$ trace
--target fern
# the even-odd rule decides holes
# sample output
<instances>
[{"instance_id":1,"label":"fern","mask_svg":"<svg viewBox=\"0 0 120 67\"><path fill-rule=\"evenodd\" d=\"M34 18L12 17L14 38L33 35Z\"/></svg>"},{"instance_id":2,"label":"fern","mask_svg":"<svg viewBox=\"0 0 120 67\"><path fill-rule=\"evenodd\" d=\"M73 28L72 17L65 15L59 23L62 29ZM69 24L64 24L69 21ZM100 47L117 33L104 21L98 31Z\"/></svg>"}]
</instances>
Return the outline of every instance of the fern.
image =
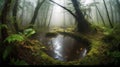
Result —
<instances>
[{"instance_id":1,"label":"fern","mask_svg":"<svg viewBox=\"0 0 120 67\"><path fill-rule=\"evenodd\" d=\"M23 34L27 37L28 37L36 33L34 29L30 28L23 31L25 32Z\"/></svg>"},{"instance_id":2,"label":"fern","mask_svg":"<svg viewBox=\"0 0 120 67\"><path fill-rule=\"evenodd\" d=\"M0 24L0 31L2 28L6 28L7 29L8 28L6 24Z\"/></svg>"},{"instance_id":3,"label":"fern","mask_svg":"<svg viewBox=\"0 0 120 67\"><path fill-rule=\"evenodd\" d=\"M24 41L24 37L18 34L13 34L9 36L5 39L5 42L11 43L16 41L19 42Z\"/></svg>"}]
</instances>

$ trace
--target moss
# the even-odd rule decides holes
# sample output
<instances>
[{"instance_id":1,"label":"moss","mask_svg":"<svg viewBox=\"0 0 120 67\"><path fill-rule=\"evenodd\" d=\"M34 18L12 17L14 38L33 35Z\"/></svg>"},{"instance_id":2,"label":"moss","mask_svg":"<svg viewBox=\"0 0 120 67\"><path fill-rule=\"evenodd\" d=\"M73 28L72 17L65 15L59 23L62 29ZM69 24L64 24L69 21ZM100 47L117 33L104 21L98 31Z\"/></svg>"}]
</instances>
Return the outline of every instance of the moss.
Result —
<instances>
[{"instance_id":1,"label":"moss","mask_svg":"<svg viewBox=\"0 0 120 67\"><path fill-rule=\"evenodd\" d=\"M56 60L46 54L47 53L41 52L40 55L42 59L41 61L45 61L43 63L46 65L79 65L80 63L80 61L78 60L66 62L61 62L63 61ZM69 36L70 36L78 40L80 40L88 45L90 44L90 41L86 38L83 36L79 34L68 32L60 32L58 33L63 34ZM56 34L52 32L52 33L51 32L47 34L52 34L53 36L53 34L57 35Z\"/></svg>"},{"instance_id":2,"label":"moss","mask_svg":"<svg viewBox=\"0 0 120 67\"><path fill-rule=\"evenodd\" d=\"M57 27L55 27L51 29L50 32L73 32L75 28L73 27L63 28Z\"/></svg>"},{"instance_id":3,"label":"moss","mask_svg":"<svg viewBox=\"0 0 120 67\"><path fill-rule=\"evenodd\" d=\"M43 50L47 49L46 48L42 43L36 40L30 40L29 42L33 45L27 45L29 46L23 45L22 45L16 49L18 50L16 51L20 52L17 54L21 56L17 56L21 59L24 59L28 64L33 65L53 65L57 64L55 65L59 64L63 64L63 62L56 60L46 54Z\"/></svg>"},{"instance_id":4,"label":"moss","mask_svg":"<svg viewBox=\"0 0 120 67\"><path fill-rule=\"evenodd\" d=\"M47 32L46 35L46 37L53 37L57 36L58 33L56 32Z\"/></svg>"},{"instance_id":5,"label":"moss","mask_svg":"<svg viewBox=\"0 0 120 67\"><path fill-rule=\"evenodd\" d=\"M40 56L42 59L41 61L44 61L44 65L53 65L62 64L62 62L58 60L56 60L49 56L45 53L41 51Z\"/></svg>"},{"instance_id":6,"label":"moss","mask_svg":"<svg viewBox=\"0 0 120 67\"><path fill-rule=\"evenodd\" d=\"M119 50L120 46L120 33L119 35L120 31L120 25L116 25L111 32L107 35L106 34L104 38L103 39L103 40L109 47L108 51L106 52L106 56L110 58L108 59L111 60L107 63L112 64L116 65L120 63L120 58L119 60L120 54L120 48Z\"/></svg>"},{"instance_id":7,"label":"moss","mask_svg":"<svg viewBox=\"0 0 120 67\"><path fill-rule=\"evenodd\" d=\"M119 47L120 49L120 33L119 35L120 32L119 27L116 27L112 30L115 30L111 32L107 35L105 35L105 38L104 36L103 41L109 45L110 46L110 50L120 50Z\"/></svg>"},{"instance_id":8,"label":"moss","mask_svg":"<svg viewBox=\"0 0 120 67\"><path fill-rule=\"evenodd\" d=\"M61 34L68 36L70 36L76 39L80 40L84 43L89 44L91 48L87 55L87 56L82 59L77 60L73 61L66 62L60 63L57 64L66 65L95 65L100 64L103 59L102 58L101 60L99 59L104 57L104 55L100 55L105 51L105 49L101 47L105 47L106 48L104 43L102 42L101 38L102 38L101 34L99 35L100 34L86 36L78 33L68 32L58 32ZM100 36L98 38L94 37L96 36ZM56 62L52 61L50 62L52 62L56 64Z\"/></svg>"},{"instance_id":9,"label":"moss","mask_svg":"<svg viewBox=\"0 0 120 67\"><path fill-rule=\"evenodd\" d=\"M108 45L102 41L102 39L104 36L102 33L98 33L94 35L86 35L86 38L92 43L90 45L91 49L90 50L86 56L86 58L85 56L82 60L81 58L80 64L83 65L94 65L105 64L109 62L109 61L106 60L106 54L104 54L108 51L109 47L108 49L109 45Z\"/></svg>"},{"instance_id":10,"label":"moss","mask_svg":"<svg viewBox=\"0 0 120 67\"><path fill-rule=\"evenodd\" d=\"M95 65L100 64L99 56L100 54L99 53L101 52L98 51L100 44L99 46L99 42L92 41L91 48L91 49L88 53L86 57L83 59L82 59L80 63L83 65Z\"/></svg>"},{"instance_id":11,"label":"moss","mask_svg":"<svg viewBox=\"0 0 120 67\"><path fill-rule=\"evenodd\" d=\"M76 39L81 41L86 44L90 46L90 50L84 58L78 60L66 62L64 62L54 59L46 54L46 53L41 50L46 49L46 47L44 47L42 43L38 44L40 43L36 43L36 45L31 45L35 48L33 48L34 51L32 52L33 56L33 61L30 57L32 64L50 65L96 65L108 63L110 61L107 61L105 55L106 57L106 52L108 48L108 45L106 43L102 42L102 39L104 35L100 33L102 33L102 32L94 34L96 35L89 34L85 35L79 34L81 33L72 32L70 28L70 31L62 31L58 30L60 31L58 32L57 28L55 32L55 30L53 31L48 32L46 35L48 37L53 37L57 35L58 33L68 36L70 36ZM41 46L38 46L39 45Z\"/></svg>"}]
</instances>

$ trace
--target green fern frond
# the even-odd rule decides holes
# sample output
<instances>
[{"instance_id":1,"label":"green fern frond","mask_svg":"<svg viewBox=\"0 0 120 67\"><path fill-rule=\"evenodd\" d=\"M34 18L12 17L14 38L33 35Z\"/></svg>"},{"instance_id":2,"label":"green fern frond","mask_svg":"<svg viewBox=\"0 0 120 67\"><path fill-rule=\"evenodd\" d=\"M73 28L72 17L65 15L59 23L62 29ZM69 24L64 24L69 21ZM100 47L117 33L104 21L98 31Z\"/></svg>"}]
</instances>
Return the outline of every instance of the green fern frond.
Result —
<instances>
[{"instance_id":1,"label":"green fern frond","mask_svg":"<svg viewBox=\"0 0 120 67\"><path fill-rule=\"evenodd\" d=\"M19 42L26 40L24 38L24 37L18 34L13 34L9 36L5 39L5 42L11 43L16 41Z\"/></svg>"},{"instance_id":2,"label":"green fern frond","mask_svg":"<svg viewBox=\"0 0 120 67\"><path fill-rule=\"evenodd\" d=\"M6 24L0 24L0 31L2 28L6 28L7 29L8 28Z\"/></svg>"},{"instance_id":3,"label":"green fern frond","mask_svg":"<svg viewBox=\"0 0 120 67\"><path fill-rule=\"evenodd\" d=\"M36 33L36 31L34 29L30 28L25 30L24 29L24 34L27 38L28 37Z\"/></svg>"}]
</instances>

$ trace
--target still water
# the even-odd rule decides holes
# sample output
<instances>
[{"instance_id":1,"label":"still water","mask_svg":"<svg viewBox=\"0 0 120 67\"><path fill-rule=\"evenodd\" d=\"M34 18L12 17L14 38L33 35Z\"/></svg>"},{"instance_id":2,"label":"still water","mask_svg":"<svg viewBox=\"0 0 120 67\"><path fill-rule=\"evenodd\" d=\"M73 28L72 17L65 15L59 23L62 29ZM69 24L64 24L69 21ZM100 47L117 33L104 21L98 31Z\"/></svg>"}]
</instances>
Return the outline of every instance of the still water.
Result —
<instances>
[{"instance_id":1,"label":"still water","mask_svg":"<svg viewBox=\"0 0 120 67\"><path fill-rule=\"evenodd\" d=\"M63 34L58 34L57 36L51 37L42 37L41 39L41 36L39 40L43 42L44 45L45 43L45 45L48 49L44 51L47 53L47 54L55 59L63 61L71 61L79 59L85 57L85 56L88 51L88 46L82 43L80 42L82 41L79 41L69 36L61 35Z\"/></svg>"}]
</instances>

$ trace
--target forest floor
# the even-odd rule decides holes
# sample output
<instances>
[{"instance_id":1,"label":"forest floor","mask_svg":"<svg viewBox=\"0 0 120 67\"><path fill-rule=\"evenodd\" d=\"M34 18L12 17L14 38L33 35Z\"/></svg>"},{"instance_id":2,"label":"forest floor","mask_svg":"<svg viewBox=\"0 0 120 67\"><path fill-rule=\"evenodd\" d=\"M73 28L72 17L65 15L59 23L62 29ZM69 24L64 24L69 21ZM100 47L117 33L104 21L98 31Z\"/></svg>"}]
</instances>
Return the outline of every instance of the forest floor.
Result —
<instances>
[{"instance_id":1,"label":"forest floor","mask_svg":"<svg viewBox=\"0 0 120 67\"><path fill-rule=\"evenodd\" d=\"M105 43L104 43L102 39L105 35L104 35L102 30L98 29L97 32L97 33L92 34L88 34L82 35L86 38L91 42L90 47L91 45L91 49L90 50L85 57L79 60L74 61L64 62L57 60L56 60L49 56L45 53L42 51L47 48L41 43L37 40L33 39L31 39L28 41L32 44L30 45L20 45L22 46L17 48L18 52L18 57L23 60L25 60L28 64L33 65L95 65L108 64L110 60L109 59L106 55L106 53L108 50L109 46ZM61 32L57 30L58 31L53 31L56 32ZM78 33L71 32L74 33L75 34L79 34ZM67 32L70 33L71 33L70 31Z\"/></svg>"}]
</instances>

